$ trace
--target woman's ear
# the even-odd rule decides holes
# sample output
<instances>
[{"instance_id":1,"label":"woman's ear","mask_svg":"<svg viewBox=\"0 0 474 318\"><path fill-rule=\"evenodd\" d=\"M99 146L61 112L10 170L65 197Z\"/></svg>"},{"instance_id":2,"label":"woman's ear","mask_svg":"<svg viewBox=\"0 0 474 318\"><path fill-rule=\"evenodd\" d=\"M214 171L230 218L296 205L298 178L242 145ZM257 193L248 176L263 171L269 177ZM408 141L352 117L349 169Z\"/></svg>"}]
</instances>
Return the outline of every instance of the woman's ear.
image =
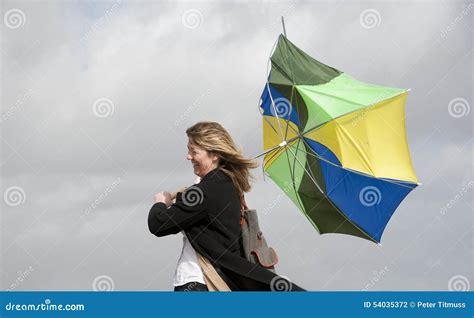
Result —
<instances>
[{"instance_id":1,"label":"woman's ear","mask_svg":"<svg viewBox=\"0 0 474 318\"><path fill-rule=\"evenodd\" d=\"M211 161L212 159L213 163L220 164L220 160L221 161L219 156L213 153L211 155Z\"/></svg>"}]
</instances>

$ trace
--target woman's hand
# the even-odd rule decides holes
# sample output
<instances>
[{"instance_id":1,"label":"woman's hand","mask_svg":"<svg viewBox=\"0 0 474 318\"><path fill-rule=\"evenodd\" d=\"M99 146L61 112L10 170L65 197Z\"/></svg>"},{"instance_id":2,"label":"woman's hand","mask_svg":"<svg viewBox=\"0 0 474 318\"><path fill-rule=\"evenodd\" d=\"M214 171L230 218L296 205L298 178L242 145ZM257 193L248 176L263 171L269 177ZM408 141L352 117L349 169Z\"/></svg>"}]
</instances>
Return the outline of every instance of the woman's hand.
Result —
<instances>
[{"instance_id":1,"label":"woman's hand","mask_svg":"<svg viewBox=\"0 0 474 318\"><path fill-rule=\"evenodd\" d=\"M167 192L160 192L156 194L155 195L155 203L161 202L165 204L168 208L169 207L172 205L172 200L170 194Z\"/></svg>"}]
</instances>

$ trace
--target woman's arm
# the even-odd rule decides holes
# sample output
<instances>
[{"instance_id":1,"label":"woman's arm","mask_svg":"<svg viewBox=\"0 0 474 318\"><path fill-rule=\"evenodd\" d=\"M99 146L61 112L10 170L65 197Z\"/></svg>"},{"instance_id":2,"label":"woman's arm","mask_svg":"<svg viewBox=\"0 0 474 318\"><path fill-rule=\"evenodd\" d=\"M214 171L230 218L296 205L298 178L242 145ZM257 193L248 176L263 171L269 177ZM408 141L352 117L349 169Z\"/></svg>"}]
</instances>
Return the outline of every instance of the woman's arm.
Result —
<instances>
[{"instance_id":1,"label":"woman's arm","mask_svg":"<svg viewBox=\"0 0 474 318\"><path fill-rule=\"evenodd\" d=\"M207 214L206 196L202 190L200 192L203 196L202 200L197 201L181 200L181 198L174 204L167 208L166 204L162 202L155 203L150 210L148 217L148 226L151 233L159 237L177 233L185 229L204 218Z\"/></svg>"}]
</instances>

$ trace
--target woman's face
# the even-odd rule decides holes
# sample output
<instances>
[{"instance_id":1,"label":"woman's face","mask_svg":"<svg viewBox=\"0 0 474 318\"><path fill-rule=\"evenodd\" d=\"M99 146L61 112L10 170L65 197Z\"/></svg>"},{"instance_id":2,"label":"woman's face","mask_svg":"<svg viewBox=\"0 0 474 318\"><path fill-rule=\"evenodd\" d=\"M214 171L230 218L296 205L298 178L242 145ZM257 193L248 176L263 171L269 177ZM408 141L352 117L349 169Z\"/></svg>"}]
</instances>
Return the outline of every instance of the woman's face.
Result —
<instances>
[{"instance_id":1,"label":"woman's face","mask_svg":"<svg viewBox=\"0 0 474 318\"><path fill-rule=\"evenodd\" d=\"M194 170L194 174L200 177L204 177L206 174L214 169L218 167L218 156L211 154L207 151L197 146L192 144L188 140L188 146L187 144L188 150L187 159L191 161Z\"/></svg>"}]
</instances>

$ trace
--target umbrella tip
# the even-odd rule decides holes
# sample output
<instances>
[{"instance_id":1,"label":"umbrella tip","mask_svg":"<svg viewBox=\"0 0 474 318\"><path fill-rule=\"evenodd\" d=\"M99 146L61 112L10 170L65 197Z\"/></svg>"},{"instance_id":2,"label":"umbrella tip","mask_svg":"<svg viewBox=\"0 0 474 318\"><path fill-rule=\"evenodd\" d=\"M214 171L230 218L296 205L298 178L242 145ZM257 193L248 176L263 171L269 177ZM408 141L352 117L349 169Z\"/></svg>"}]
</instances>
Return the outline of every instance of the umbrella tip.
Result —
<instances>
[{"instance_id":1,"label":"umbrella tip","mask_svg":"<svg viewBox=\"0 0 474 318\"><path fill-rule=\"evenodd\" d=\"M285 25L284 18L284 16L281 16L282 27L283 29L283 33L286 39L286 37L287 37Z\"/></svg>"}]
</instances>

